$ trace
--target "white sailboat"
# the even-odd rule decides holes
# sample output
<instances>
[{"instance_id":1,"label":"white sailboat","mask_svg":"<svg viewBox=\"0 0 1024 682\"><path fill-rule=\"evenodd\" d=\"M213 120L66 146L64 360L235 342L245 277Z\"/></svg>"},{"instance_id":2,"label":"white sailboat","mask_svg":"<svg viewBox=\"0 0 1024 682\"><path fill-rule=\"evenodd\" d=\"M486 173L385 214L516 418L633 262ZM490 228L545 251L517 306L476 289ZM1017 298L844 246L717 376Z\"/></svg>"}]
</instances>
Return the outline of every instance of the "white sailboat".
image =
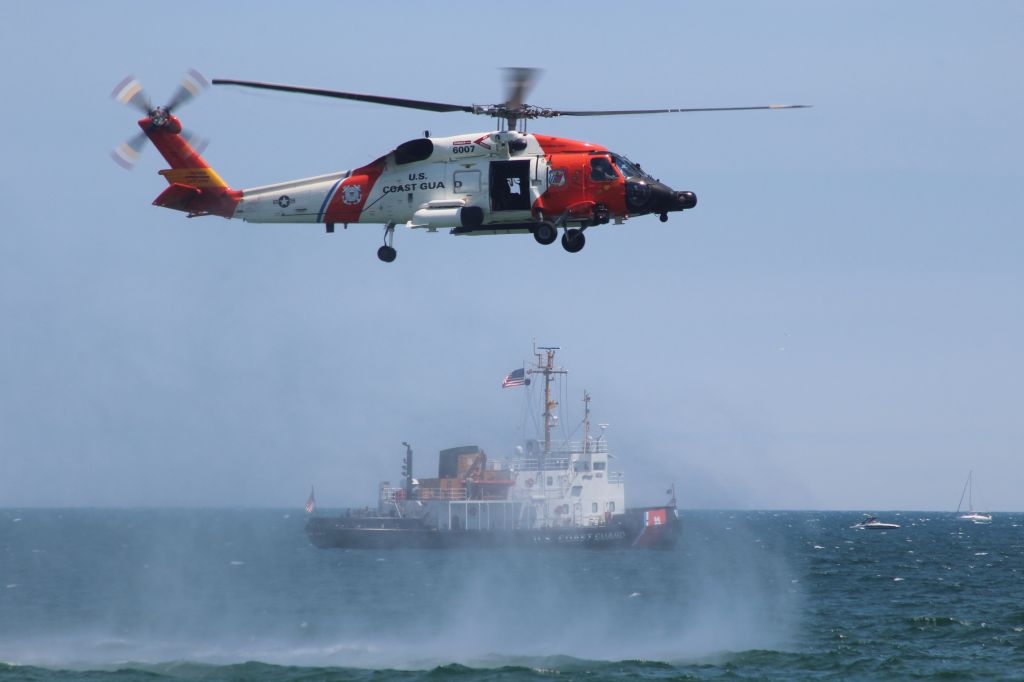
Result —
<instances>
[{"instance_id":1,"label":"white sailboat","mask_svg":"<svg viewBox=\"0 0 1024 682\"><path fill-rule=\"evenodd\" d=\"M967 520L977 523L986 523L991 522L993 516L989 513L975 512L973 505L973 471L970 471L963 490L957 510L958 519ZM964 513L960 513L965 495L967 496L968 502L968 510Z\"/></svg>"}]
</instances>

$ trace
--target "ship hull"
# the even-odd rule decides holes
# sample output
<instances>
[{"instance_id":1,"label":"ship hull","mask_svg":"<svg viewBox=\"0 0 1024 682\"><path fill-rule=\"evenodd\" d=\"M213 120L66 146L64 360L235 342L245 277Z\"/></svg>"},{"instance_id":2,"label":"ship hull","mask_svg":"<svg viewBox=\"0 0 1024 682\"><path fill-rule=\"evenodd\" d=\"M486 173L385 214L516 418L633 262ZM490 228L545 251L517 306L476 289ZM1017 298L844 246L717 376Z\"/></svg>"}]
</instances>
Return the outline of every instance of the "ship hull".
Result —
<instances>
[{"instance_id":1,"label":"ship hull","mask_svg":"<svg viewBox=\"0 0 1024 682\"><path fill-rule=\"evenodd\" d=\"M425 526L411 519L396 519L389 517L311 517L305 527L311 543L320 548L351 549L488 549L511 548L573 548L596 549L633 548L668 549L674 546L681 532L681 523L674 507L650 507L627 510L625 514L614 516L608 524L600 526L501 530L442 530Z\"/></svg>"}]
</instances>

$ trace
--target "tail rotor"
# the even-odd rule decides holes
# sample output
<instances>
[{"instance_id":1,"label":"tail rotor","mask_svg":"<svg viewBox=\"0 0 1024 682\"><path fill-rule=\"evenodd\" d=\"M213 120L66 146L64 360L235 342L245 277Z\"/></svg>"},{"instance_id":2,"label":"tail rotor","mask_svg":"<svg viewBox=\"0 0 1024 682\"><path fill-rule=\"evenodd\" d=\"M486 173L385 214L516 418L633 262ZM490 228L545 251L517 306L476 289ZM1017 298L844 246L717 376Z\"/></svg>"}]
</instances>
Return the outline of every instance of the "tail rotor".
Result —
<instances>
[{"instance_id":1,"label":"tail rotor","mask_svg":"<svg viewBox=\"0 0 1024 682\"><path fill-rule=\"evenodd\" d=\"M111 152L111 158L119 165L128 170L134 166L147 142L148 138L144 132L139 132L121 144Z\"/></svg>"},{"instance_id":2,"label":"tail rotor","mask_svg":"<svg viewBox=\"0 0 1024 682\"><path fill-rule=\"evenodd\" d=\"M120 83L115 88L111 95L112 98L128 106L133 106L138 109L144 114L148 114L152 108L149 98L145 93L141 84L134 76L129 75Z\"/></svg>"},{"instance_id":3,"label":"tail rotor","mask_svg":"<svg viewBox=\"0 0 1024 682\"><path fill-rule=\"evenodd\" d=\"M197 70L189 68L179 84L179 86L166 106L167 113L173 113L173 111L187 103L196 97L204 90L210 87L210 83Z\"/></svg>"},{"instance_id":4,"label":"tail rotor","mask_svg":"<svg viewBox=\"0 0 1024 682\"><path fill-rule=\"evenodd\" d=\"M133 76L129 75L117 85L111 94L111 98L127 106L133 107L143 113L146 118L144 129L121 144L111 154L112 159L119 165L126 169L131 169L139 157L148 140L148 131L167 126L174 111L191 101L209 87L209 83L196 69L189 69L166 105L155 107L140 82ZM190 130L182 129L179 134L200 154L206 147L209 141Z\"/></svg>"}]
</instances>

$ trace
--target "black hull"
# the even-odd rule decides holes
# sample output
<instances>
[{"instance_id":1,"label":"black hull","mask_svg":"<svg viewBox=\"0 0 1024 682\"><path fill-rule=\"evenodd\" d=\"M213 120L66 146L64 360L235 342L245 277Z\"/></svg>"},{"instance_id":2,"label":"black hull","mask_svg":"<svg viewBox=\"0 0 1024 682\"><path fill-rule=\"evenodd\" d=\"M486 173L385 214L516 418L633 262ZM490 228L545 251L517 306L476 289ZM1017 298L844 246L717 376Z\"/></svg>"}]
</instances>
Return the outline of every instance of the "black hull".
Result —
<instances>
[{"instance_id":1,"label":"black hull","mask_svg":"<svg viewBox=\"0 0 1024 682\"><path fill-rule=\"evenodd\" d=\"M509 548L574 548L597 549L633 548L668 549L674 546L681 532L681 525L674 507L652 507L627 510L625 514L614 517L604 526L551 528L528 530L441 530L420 525L416 520L385 517L311 517L305 526L311 543L320 548L355 549L486 549ZM657 525L646 525L647 512L655 512L665 509L665 522Z\"/></svg>"}]
</instances>

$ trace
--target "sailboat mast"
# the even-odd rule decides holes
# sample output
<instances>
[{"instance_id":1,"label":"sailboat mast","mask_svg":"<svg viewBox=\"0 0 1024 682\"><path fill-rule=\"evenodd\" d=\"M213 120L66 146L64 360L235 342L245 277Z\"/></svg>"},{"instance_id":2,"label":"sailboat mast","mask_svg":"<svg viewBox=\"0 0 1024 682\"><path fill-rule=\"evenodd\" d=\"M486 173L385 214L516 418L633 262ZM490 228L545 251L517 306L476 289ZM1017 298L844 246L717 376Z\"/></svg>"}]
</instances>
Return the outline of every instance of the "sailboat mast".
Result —
<instances>
[{"instance_id":1,"label":"sailboat mast","mask_svg":"<svg viewBox=\"0 0 1024 682\"><path fill-rule=\"evenodd\" d=\"M972 484L973 470L970 470L968 477L965 483L957 509L956 513L959 514L962 508L962 505L965 495L968 499L968 513L973 513L973 486Z\"/></svg>"}]
</instances>

